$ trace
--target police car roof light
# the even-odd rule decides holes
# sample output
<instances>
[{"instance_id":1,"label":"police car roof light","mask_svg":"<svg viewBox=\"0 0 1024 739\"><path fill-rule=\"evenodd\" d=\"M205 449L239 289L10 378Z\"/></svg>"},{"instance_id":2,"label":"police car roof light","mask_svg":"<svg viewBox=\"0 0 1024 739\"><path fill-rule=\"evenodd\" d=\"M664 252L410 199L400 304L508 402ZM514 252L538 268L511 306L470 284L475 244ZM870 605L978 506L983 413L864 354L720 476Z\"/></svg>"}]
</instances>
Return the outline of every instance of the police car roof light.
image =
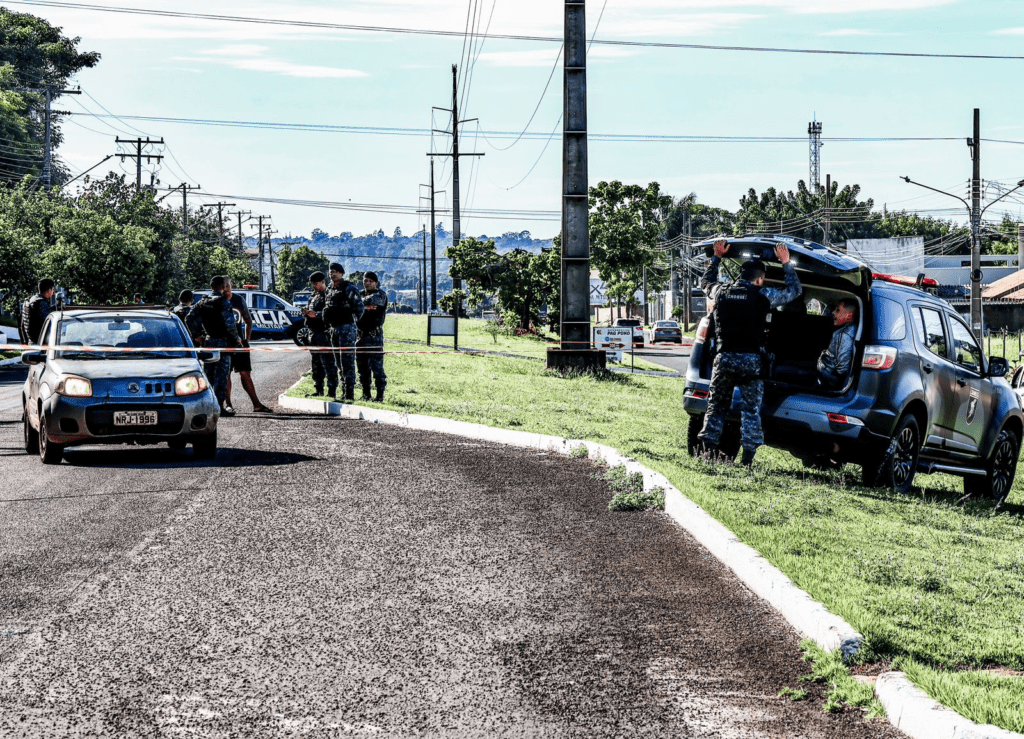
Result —
<instances>
[{"instance_id":1,"label":"police car roof light","mask_svg":"<svg viewBox=\"0 0 1024 739\"><path fill-rule=\"evenodd\" d=\"M892 275L884 273L872 272L872 278L875 279L911 287L938 287L938 282L933 278L927 278L921 277L915 278L907 276L896 275Z\"/></svg>"}]
</instances>

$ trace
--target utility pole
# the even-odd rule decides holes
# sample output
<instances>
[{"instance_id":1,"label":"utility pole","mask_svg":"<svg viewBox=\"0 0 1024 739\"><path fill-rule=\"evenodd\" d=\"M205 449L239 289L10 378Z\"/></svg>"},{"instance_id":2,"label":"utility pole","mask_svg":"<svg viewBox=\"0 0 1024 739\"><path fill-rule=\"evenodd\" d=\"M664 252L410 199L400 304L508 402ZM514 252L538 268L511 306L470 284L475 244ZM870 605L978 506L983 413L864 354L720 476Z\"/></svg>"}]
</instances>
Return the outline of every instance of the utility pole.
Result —
<instances>
[{"instance_id":1,"label":"utility pole","mask_svg":"<svg viewBox=\"0 0 1024 739\"><path fill-rule=\"evenodd\" d=\"M981 338L983 324L981 287L982 273L980 267L981 229L981 183L980 160L980 109L973 110L973 138L968 140L972 161L971 204L971 233L972 237L970 321L976 337Z\"/></svg>"},{"instance_id":2,"label":"utility pole","mask_svg":"<svg viewBox=\"0 0 1024 739\"><path fill-rule=\"evenodd\" d=\"M431 236L430 255L431 270L430 289L430 312L437 311L437 276L436 253L435 194L434 177L434 161L432 157L430 164L430 184L421 184L421 187L429 187L430 193L430 210L418 210L417 213L430 213ZM426 288L424 288L424 299L426 304ZM424 260L426 257L424 252Z\"/></svg>"},{"instance_id":3,"label":"utility pole","mask_svg":"<svg viewBox=\"0 0 1024 739\"><path fill-rule=\"evenodd\" d=\"M44 158L41 176L47 188L52 185L51 142L51 113L61 113L68 114L70 111L51 111L51 105L54 95L68 94L81 95L81 89L71 90L56 89L51 85L47 85L41 88L15 88L19 92L42 93L45 97L44 124Z\"/></svg>"},{"instance_id":4,"label":"utility pole","mask_svg":"<svg viewBox=\"0 0 1024 739\"><path fill-rule=\"evenodd\" d=\"M688 331L691 320L691 268L690 264L693 257L692 240L692 224L690 215L688 211L687 218L687 247L688 255L686 271L686 276L684 284L685 301L684 306L684 330Z\"/></svg>"},{"instance_id":5,"label":"utility pole","mask_svg":"<svg viewBox=\"0 0 1024 739\"><path fill-rule=\"evenodd\" d=\"M826 181L824 231L824 245L829 248L830 245L831 196L831 178L830 174L826 174Z\"/></svg>"},{"instance_id":6,"label":"utility pole","mask_svg":"<svg viewBox=\"0 0 1024 739\"><path fill-rule=\"evenodd\" d=\"M421 300L420 304L421 308L421 313L427 313L427 258L426 235L425 227L422 235L423 247L423 253L421 270L420 295Z\"/></svg>"},{"instance_id":7,"label":"utility pole","mask_svg":"<svg viewBox=\"0 0 1024 739\"><path fill-rule=\"evenodd\" d=\"M561 260L560 349L547 351L548 368L575 369L604 368L605 352L591 350L590 322L589 259L590 253L588 215L589 180L588 175L585 1L581 0L566 0L564 4L563 103L562 248Z\"/></svg>"},{"instance_id":8,"label":"utility pole","mask_svg":"<svg viewBox=\"0 0 1024 739\"><path fill-rule=\"evenodd\" d=\"M228 207L237 206L233 203L218 202L213 204L204 204L199 207L204 208L217 208L218 222L218 245L223 246L224 229L223 222L223 208Z\"/></svg>"},{"instance_id":9,"label":"utility pole","mask_svg":"<svg viewBox=\"0 0 1024 739\"><path fill-rule=\"evenodd\" d=\"M142 160L145 155L147 163L154 159L158 161L162 159L163 155L147 154L143 154L142 150L144 146L159 145L165 144L162 137L158 140L153 140L149 138L123 139L116 137L115 142L119 144L130 144L136 146L136 153L119 153L122 162L128 157L135 158L137 167L137 189L141 191L141 178Z\"/></svg>"},{"instance_id":10,"label":"utility pole","mask_svg":"<svg viewBox=\"0 0 1024 739\"><path fill-rule=\"evenodd\" d=\"M648 292L647 269L646 264L643 268L642 280L643 298L644 303L643 308L643 322L645 326L649 323L649 311Z\"/></svg>"},{"instance_id":11,"label":"utility pole","mask_svg":"<svg viewBox=\"0 0 1024 739\"><path fill-rule=\"evenodd\" d=\"M233 215L236 215L238 220L238 227L237 248L238 256L244 256L243 236L242 225L243 225L242 216L251 214L251 211L238 211Z\"/></svg>"},{"instance_id":12,"label":"utility pole","mask_svg":"<svg viewBox=\"0 0 1024 739\"><path fill-rule=\"evenodd\" d=\"M188 191L193 190L201 189L201 185L192 186L182 182L179 186L169 189L168 195L162 197L167 197L170 193L180 189L183 197L182 220L182 230L183 240L188 240L189 231L187 199Z\"/></svg>"},{"instance_id":13,"label":"utility pole","mask_svg":"<svg viewBox=\"0 0 1024 739\"><path fill-rule=\"evenodd\" d=\"M1018 226L1018 270L1024 269L1024 223L1020 223Z\"/></svg>"},{"instance_id":14,"label":"utility pole","mask_svg":"<svg viewBox=\"0 0 1024 739\"><path fill-rule=\"evenodd\" d=\"M459 127L460 123L472 122L478 119L467 119L460 122L458 115L458 80L457 65L453 64L452 68L453 86L452 109L445 109L452 114L452 137L453 145L451 153L428 153L428 156L451 156L453 164L453 246L457 246L461 242L460 209L459 160L461 156L483 156L483 153L459 152ZM453 286L453 292L461 290L462 282L458 276L452 274ZM454 316L457 336L458 319L461 306L461 300L455 305Z\"/></svg>"}]
</instances>

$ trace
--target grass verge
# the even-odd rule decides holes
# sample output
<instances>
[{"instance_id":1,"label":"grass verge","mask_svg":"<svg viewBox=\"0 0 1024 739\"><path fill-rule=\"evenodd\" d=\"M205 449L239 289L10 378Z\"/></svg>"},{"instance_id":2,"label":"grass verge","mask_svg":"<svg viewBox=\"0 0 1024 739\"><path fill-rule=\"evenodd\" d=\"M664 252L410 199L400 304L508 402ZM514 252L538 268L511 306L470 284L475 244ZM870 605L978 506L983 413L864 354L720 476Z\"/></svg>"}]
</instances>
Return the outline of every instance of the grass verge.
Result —
<instances>
[{"instance_id":1,"label":"grass verge","mask_svg":"<svg viewBox=\"0 0 1024 739\"><path fill-rule=\"evenodd\" d=\"M903 670L909 679L937 701L979 724L992 724L1011 731L1024 733L1024 676L1002 676L980 671L952 674L947 671L939 670L912 659L897 661L894 667Z\"/></svg>"},{"instance_id":2,"label":"grass verge","mask_svg":"<svg viewBox=\"0 0 1024 739\"><path fill-rule=\"evenodd\" d=\"M885 715L885 710L879 700L875 698L872 684L858 681L852 675L848 666L844 663L839 650L827 652L811 640L805 639L800 644L804 652L803 659L813 663L812 672L802 677L803 680L821 682L828 686L827 700L823 707L826 712L841 711L845 706L857 707L865 710L867 720Z\"/></svg>"},{"instance_id":3,"label":"grass verge","mask_svg":"<svg viewBox=\"0 0 1024 739\"><path fill-rule=\"evenodd\" d=\"M455 353L436 355L389 355L386 361L389 383L384 407L403 412L436 416L607 444L665 475L673 484L822 603L864 634L874 652L884 658L908 657L941 674L949 684L967 690L978 674L967 670L993 664L1024 670L1024 507L1024 490L1018 477L1006 504L998 510L988 501L963 500L961 479L943 475L918 476L912 492L903 495L859 486L860 469L851 467L831 472L808 471L788 454L765 448L759 451L752 470L691 459L685 452L686 417L681 407L683 379L611 373L564 378L544 370L542 363L503 357ZM995 725L1010 728L1016 718L993 701L986 703ZM313 391L308 378L295 394Z\"/></svg>"}]
</instances>

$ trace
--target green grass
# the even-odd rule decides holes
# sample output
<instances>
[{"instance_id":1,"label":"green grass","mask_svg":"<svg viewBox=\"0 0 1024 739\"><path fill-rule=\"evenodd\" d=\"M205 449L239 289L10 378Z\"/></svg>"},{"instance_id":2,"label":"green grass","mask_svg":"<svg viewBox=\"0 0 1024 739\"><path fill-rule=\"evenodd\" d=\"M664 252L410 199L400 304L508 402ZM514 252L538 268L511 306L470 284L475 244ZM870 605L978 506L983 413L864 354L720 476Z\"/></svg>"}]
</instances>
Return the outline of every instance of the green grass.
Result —
<instances>
[{"instance_id":1,"label":"green grass","mask_svg":"<svg viewBox=\"0 0 1024 739\"><path fill-rule=\"evenodd\" d=\"M866 719L884 716L885 711L879 700L874 697L873 685L856 680L843 660L838 649L828 653L812 640L806 639L800 643L804 652L803 659L813 663L812 672L800 679L825 683L827 687L827 700L823 707L826 712L840 711L846 706L858 707L866 711ZM791 696L796 691L789 689Z\"/></svg>"},{"instance_id":2,"label":"green grass","mask_svg":"<svg viewBox=\"0 0 1024 739\"><path fill-rule=\"evenodd\" d=\"M1024 486L1018 477L1006 504L998 510L988 501L963 500L961 479L943 475L918 476L910 494L859 487L860 469L850 466L839 472L810 472L785 452L762 448L751 470L690 459L686 452L686 416L681 407L683 379L624 374L564 378L544 370L542 363L502 357L466 354L390 355L387 360L389 383L384 408L604 443L666 475L672 483L821 602L864 634L872 650L883 657L909 657L941 673L954 685L966 685L977 676L963 668L997 664L1024 670ZM1000 713L991 722L1007 728L1014 716Z\"/></svg>"},{"instance_id":3,"label":"green grass","mask_svg":"<svg viewBox=\"0 0 1024 739\"><path fill-rule=\"evenodd\" d=\"M910 680L923 689L929 696L978 724L993 724L1011 731L1024 733L1024 677L1014 676L998 676L983 672L951 673L930 667L914 660L906 659L898 662L893 666L904 671Z\"/></svg>"}]
</instances>

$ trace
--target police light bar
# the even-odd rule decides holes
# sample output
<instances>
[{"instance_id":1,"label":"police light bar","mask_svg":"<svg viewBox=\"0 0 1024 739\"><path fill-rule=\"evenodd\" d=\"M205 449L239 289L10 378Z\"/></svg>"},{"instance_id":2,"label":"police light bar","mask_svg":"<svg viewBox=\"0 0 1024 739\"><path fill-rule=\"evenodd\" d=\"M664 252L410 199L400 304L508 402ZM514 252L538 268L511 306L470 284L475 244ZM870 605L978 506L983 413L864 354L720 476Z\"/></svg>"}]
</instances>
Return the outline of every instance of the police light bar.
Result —
<instances>
[{"instance_id":1,"label":"police light bar","mask_svg":"<svg viewBox=\"0 0 1024 739\"><path fill-rule=\"evenodd\" d=\"M932 278L926 278L922 276L917 278L907 276L895 275L873 272L871 278L912 287L938 287L938 282Z\"/></svg>"}]
</instances>

